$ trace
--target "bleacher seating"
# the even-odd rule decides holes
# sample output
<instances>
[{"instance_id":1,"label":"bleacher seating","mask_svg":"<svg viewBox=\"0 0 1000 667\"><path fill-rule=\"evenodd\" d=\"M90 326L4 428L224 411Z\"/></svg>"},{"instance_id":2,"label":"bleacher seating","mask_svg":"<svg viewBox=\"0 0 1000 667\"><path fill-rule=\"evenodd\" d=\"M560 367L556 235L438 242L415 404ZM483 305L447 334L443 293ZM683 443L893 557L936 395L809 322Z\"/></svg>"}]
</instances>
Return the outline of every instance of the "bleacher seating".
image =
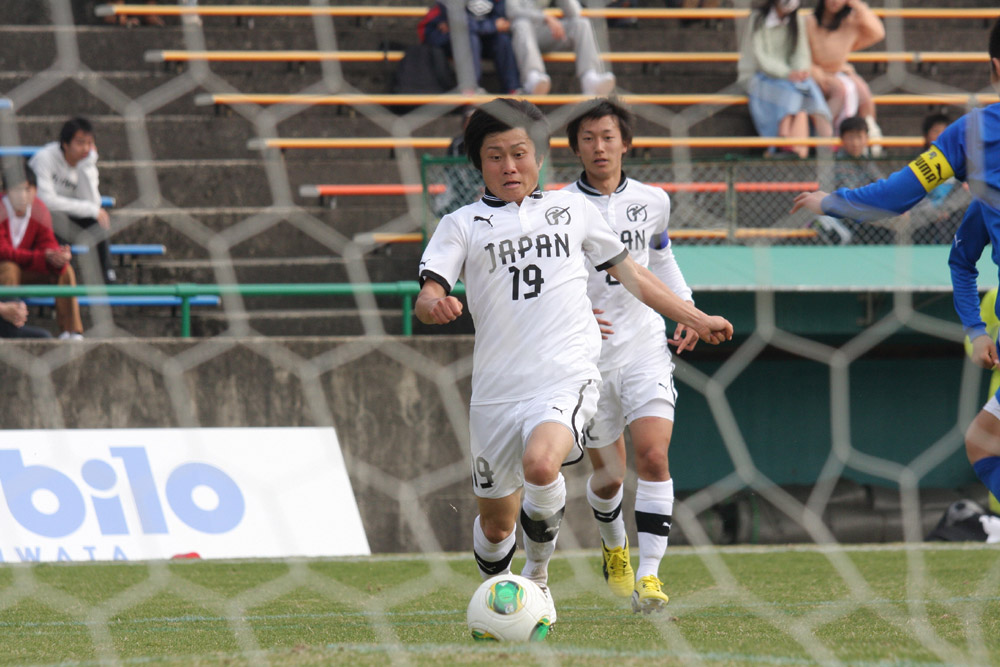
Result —
<instances>
[{"instance_id":1,"label":"bleacher seating","mask_svg":"<svg viewBox=\"0 0 1000 667\"><path fill-rule=\"evenodd\" d=\"M112 6L101 12L174 16L196 13L205 18L206 51L190 52L176 17L160 30L125 30L112 26L90 26L77 35L81 61L112 87L81 85L81 77L71 77L47 91L16 99L19 139L28 148L51 139L52 118L66 115L68 107L96 121L102 158L102 180L125 207L111 246L169 246L169 261L159 253L130 255L141 264L145 283L215 282L222 250L240 282L349 281L346 263L339 258L341 240L421 239L421 210L409 208L419 190L414 182L399 183L402 173L390 159L386 125L373 121L364 106L405 101L381 94L404 45L415 42L414 27L427 3L284 4L236 5L204 0L196 8L169 3ZM747 15L745 9L687 10L646 7L624 13L640 18L634 29L609 31L612 48L605 53L632 105L662 105L685 117L698 119L699 105L712 105L692 127L690 138L668 136L663 124L640 119L637 157L667 158L676 147L758 156L762 146L780 143L753 137L742 94L731 95L736 48L732 19ZM881 142L909 155L918 145L919 119L929 110L989 103L984 72L973 65L984 58L970 35L982 33L985 21L1000 14L995 4L969 0L962 9L922 6L876 11L905 21L906 40L893 48L933 45L934 51L869 51L851 56L863 73L888 65L923 74L942 85L935 96L913 96L883 80L880 123L889 136ZM678 197L723 198L730 188L744 201L764 196L759 190L812 186L808 178L784 175L727 181L717 174L694 184L687 178L663 185ZM672 229L672 237L683 242L815 241L815 231L786 221L769 228L707 229L697 226ZM365 268L372 282L411 280L420 243L394 248L391 260L376 254L365 256ZM36 53L37 34L10 32L10 72L42 72L51 66L52 53ZM441 154L459 126L456 116L444 116L422 124L415 150ZM192 61L192 71L210 61L209 69L223 86L183 89L177 71L145 63ZM136 133L125 131L124 100L152 100L151 91L165 92L144 116L140 132L152 154L137 153ZM276 147L286 151L280 159L292 189L306 199L296 208L269 177L274 156L247 147ZM226 109L230 105L303 104L315 106L268 111L277 119L274 139L261 139L258 108ZM568 53L547 54L557 93L576 88ZM270 318L249 299L251 325L265 333L289 332L289 318ZM311 28L313 16L332 16L338 52L322 49ZM330 327L328 317L294 330L303 333L357 333L357 323ZM330 308L330 298L283 298L282 308ZM554 94L538 100L551 112L556 105L579 103L581 96ZM12 25L37 20L26 4L7 18ZM208 334L223 330L226 321L209 317L195 328ZM457 107L470 97L405 99ZM328 87L330 67L341 68L345 87ZM233 90L243 96L214 99L199 93L206 88L213 91ZM612 8L587 7L590 17L623 16ZM712 19L716 23L680 28L679 18ZM356 143L350 152L328 149L343 138ZM709 46L713 51L663 52L665 43L679 50ZM553 159L570 157L561 136ZM15 91L28 78L14 74L8 90ZM323 95L320 99L287 96L305 91ZM290 75L286 62L304 63ZM398 330L395 317L386 320L389 331ZM299 145L326 140L311 151ZM155 189L149 187L147 168L155 175ZM350 90L365 95L327 95ZM137 322L136 331L157 331ZM251 31L246 17L258 18Z\"/></svg>"}]
</instances>

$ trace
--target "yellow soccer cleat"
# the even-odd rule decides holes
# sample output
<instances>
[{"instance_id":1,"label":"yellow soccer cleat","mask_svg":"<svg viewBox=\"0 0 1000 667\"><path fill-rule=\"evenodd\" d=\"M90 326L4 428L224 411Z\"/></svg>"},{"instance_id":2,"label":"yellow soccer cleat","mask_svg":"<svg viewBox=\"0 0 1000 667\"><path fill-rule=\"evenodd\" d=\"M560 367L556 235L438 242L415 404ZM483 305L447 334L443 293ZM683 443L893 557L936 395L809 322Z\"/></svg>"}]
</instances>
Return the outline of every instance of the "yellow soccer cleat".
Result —
<instances>
[{"instance_id":1,"label":"yellow soccer cleat","mask_svg":"<svg viewBox=\"0 0 1000 667\"><path fill-rule=\"evenodd\" d=\"M655 575L648 575L643 577L638 581L632 594L631 601L633 611L647 613L662 611L669 601L669 597L662 591L662 583Z\"/></svg>"},{"instance_id":2,"label":"yellow soccer cleat","mask_svg":"<svg viewBox=\"0 0 1000 667\"><path fill-rule=\"evenodd\" d=\"M632 593L635 583L634 571L631 565L628 542L626 537L625 546L608 549L602 539L603 565L604 576L613 593L621 597L629 597Z\"/></svg>"}]
</instances>

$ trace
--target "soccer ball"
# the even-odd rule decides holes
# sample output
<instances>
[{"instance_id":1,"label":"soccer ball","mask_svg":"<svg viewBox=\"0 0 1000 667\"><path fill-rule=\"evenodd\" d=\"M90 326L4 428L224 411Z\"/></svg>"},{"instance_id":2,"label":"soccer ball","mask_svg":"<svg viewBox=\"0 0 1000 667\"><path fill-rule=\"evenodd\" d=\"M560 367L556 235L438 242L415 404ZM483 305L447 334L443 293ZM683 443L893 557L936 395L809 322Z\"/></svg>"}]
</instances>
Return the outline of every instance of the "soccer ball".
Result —
<instances>
[{"instance_id":1,"label":"soccer ball","mask_svg":"<svg viewBox=\"0 0 1000 667\"><path fill-rule=\"evenodd\" d=\"M542 641L547 637L551 625L548 601L537 584L521 576L510 574L504 574L490 578L482 583L471 598L467 612L467 623L474 640L511 642Z\"/></svg>"}]
</instances>

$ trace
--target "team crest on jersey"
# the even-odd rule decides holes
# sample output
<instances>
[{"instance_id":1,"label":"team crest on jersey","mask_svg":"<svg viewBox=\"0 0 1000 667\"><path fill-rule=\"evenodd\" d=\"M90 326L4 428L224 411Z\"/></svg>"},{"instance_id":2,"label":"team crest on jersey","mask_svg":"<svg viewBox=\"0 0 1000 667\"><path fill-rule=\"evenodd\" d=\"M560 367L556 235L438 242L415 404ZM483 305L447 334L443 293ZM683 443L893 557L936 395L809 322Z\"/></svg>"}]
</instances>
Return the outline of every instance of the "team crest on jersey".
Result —
<instances>
[{"instance_id":1,"label":"team crest on jersey","mask_svg":"<svg viewBox=\"0 0 1000 667\"><path fill-rule=\"evenodd\" d=\"M568 207L550 207L545 213L545 219L550 226L559 225L568 225L571 220L571 215Z\"/></svg>"},{"instance_id":2,"label":"team crest on jersey","mask_svg":"<svg viewBox=\"0 0 1000 667\"><path fill-rule=\"evenodd\" d=\"M647 219L647 204L630 204L626 210L627 219L631 222L645 222Z\"/></svg>"}]
</instances>

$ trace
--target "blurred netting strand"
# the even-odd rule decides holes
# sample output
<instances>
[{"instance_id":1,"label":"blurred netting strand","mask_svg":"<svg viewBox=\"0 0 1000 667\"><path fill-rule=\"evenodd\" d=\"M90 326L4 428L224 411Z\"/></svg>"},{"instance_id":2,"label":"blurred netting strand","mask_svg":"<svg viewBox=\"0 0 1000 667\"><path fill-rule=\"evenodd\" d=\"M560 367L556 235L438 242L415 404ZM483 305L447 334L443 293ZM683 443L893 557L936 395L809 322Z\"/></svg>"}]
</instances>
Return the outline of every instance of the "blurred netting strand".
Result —
<instances>
[{"instance_id":1,"label":"blurred netting strand","mask_svg":"<svg viewBox=\"0 0 1000 667\"><path fill-rule=\"evenodd\" d=\"M774 291L759 291L753 300L757 326L710 375L684 359L676 359L682 417L685 395L704 397L734 470L674 504L675 528L691 546L671 546L660 570L669 582L671 553L697 554L714 582L712 589L685 598L683 609L689 614L729 603L794 638L811 661L827 665L841 662L821 628L863 609L946 664L991 662L982 633L971 631L961 647L943 639L922 601L936 586L927 571L917 488L936 463L962 449L962 429L979 407L981 374L970 367L963 373L954 429L933 441L914 443L914 459L907 466L867 454L851 440L851 363L898 332L911 329L959 346L963 336L956 319L933 318L915 310L912 292L890 292L892 308L845 344L835 346L780 329ZM147 578L104 603L90 604L41 579L37 567L10 565L14 584L0 589L0 611L30 600L84 624L98 662L117 665L122 659L109 628L118 614L167 591L224 618L243 661L267 665L269 654L247 616L293 590L306 588L336 606L360 611L393 664L409 664L416 653L408 653L390 613L447 586L475 590L477 578L458 576L449 563L472 555L449 555L428 519L442 489L469 484L467 394L472 358L427 355L385 334L385 302L359 291L352 306L360 313L361 334L333 345L302 349L286 338L261 336L243 298L226 294L215 334L174 353L119 326L110 307L91 307L88 337L101 343L55 347L39 356L13 345L0 345L0 365L30 375L34 402L52 412L44 417L46 428L70 427L73 416L60 414L58 376L72 362L104 346L161 376L175 426L202 427L196 406L200 395L184 376L242 346L301 383L308 426L346 427L335 418L336 395L326 379L354 362L376 354L391 359L434 388L446 418L437 427L460 445L461 457L442 457L439 468L409 477L387 466L344 453L356 492L373 492L400 513L400 522L430 566L427 572L394 586L391 595L372 595L319 574L301 559L288 559L286 574L232 597L192 582L162 562L149 562ZM367 260L387 251L368 240L371 232L430 232L440 215L478 197L482 183L463 159L425 158L412 149L396 149L383 167L402 184L445 186L406 196L407 211L377 220L375 207L355 241L356 226L338 229L324 217L327 212L294 196L302 181L325 177L277 150L217 158L197 153L198 126L176 141L190 141L192 158L161 159L149 133L153 115L176 111L194 93L271 92L254 88L254 77L226 77L226 64L192 62L154 88L131 97L124 77L105 70L98 55L80 53L77 27L70 0L46 0L51 25L38 28L54 49L49 66L6 88L14 109L0 114L3 143L22 144L24 125L38 123L20 111L61 83L72 82L109 109L99 120L104 128L120 128L128 153L102 162L113 182L135 180L134 196L120 197L114 215L116 235L156 233L205 260L198 281L238 283L245 267L235 250L249 240L279 229L311 240L319 256L341 264L351 284L378 282ZM679 244L783 245L889 243L905 246L949 242L918 210L902 223L845 231L787 211L795 192L827 186L833 166L829 160L702 159L679 147L666 159L629 155L625 171L635 179L669 185L673 206L670 228ZM828 453L818 482L807 495L788 493L760 471L726 391L768 348L827 368L830 438L810 445ZM705 517L736 492L751 490L800 529L844 583L844 598L791 619L740 583L717 544L720 529ZM907 584L912 601L904 609L884 602L824 522L840 476L860 470L897 489L906 548ZM160 190L165 173L194 166L200 159L233 168L232 187L241 192L260 182L239 183L247 163L262 168L268 192L267 205L228 206L225 226L205 223L205 200ZM432 106L406 112L367 104L342 113L323 111L328 136L338 136L338 120L362 118L382 135L416 137L443 118L456 119L455 108ZM567 561L573 578L559 586L608 595L591 550L578 552L597 532L587 508L582 520L563 523L556 558ZM296 134L296 122L315 128L316 110L309 107L237 105L221 111L232 123L249 123L257 140ZM363 34L368 20L319 16L279 24L276 44L296 30L322 50L337 50L339 34ZM693 127L725 109L696 105L676 112L646 105L633 109L642 122L665 136L689 136ZM873 93L969 92L909 71L904 63L892 63L869 80ZM339 62L323 62L317 79L287 77L292 93L355 93ZM699 654L669 613L651 619L671 656L695 662L713 659ZM987 601L949 601L943 594L933 613L951 613L975 626L987 611ZM218 48L210 19L203 24L183 23L182 49ZM548 183L570 183L580 172L566 152L552 157L543 175ZM907 44L902 19L886 19L886 49L924 48ZM544 107L553 129L562 133L573 108ZM568 504L585 508L584 476L570 483ZM981 590L998 590L1000 573L996 567L982 575ZM908 161L902 157L874 163L886 175ZM472 62L467 43L457 40L455 62ZM959 192L946 210L959 217L967 201ZM243 25L257 33L269 30L268 19L258 18ZM789 189L738 188L745 183L784 183ZM52 129L76 108L45 120ZM459 87L467 87L471 73L459 67ZM740 235L740 230L775 230L774 234ZM626 486L626 497L634 495L634 473ZM729 83L719 93L742 93ZM884 7L904 7L898 0L886 0ZM603 25L596 31L608 49ZM417 276L414 260L406 279Z\"/></svg>"}]
</instances>

